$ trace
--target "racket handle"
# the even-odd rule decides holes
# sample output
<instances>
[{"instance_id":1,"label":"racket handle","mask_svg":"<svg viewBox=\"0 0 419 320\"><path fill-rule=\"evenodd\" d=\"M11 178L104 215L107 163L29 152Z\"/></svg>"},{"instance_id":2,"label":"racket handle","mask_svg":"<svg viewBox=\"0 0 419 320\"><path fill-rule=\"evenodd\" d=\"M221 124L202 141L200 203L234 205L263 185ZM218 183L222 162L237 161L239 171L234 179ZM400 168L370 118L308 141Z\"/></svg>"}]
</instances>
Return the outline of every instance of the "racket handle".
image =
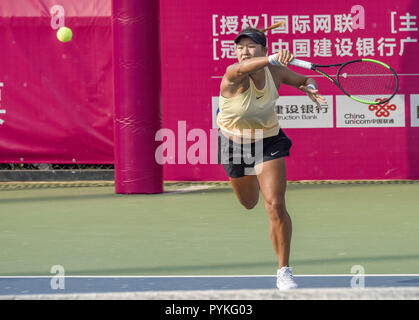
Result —
<instances>
[{"instance_id":1,"label":"racket handle","mask_svg":"<svg viewBox=\"0 0 419 320\"><path fill-rule=\"evenodd\" d=\"M291 65L295 65L295 66L311 70L313 66L313 64L309 62L298 59L293 59L290 63Z\"/></svg>"}]
</instances>

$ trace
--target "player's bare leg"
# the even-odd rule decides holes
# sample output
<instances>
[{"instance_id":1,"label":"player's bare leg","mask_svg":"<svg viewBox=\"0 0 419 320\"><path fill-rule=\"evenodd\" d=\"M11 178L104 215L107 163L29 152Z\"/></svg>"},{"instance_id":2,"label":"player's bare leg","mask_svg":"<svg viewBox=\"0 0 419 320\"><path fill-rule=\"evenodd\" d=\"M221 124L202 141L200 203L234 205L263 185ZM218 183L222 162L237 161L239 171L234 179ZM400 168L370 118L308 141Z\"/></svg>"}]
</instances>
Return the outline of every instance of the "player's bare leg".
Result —
<instances>
[{"instance_id":1,"label":"player's bare leg","mask_svg":"<svg viewBox=\"0 0 419 320\"><path fill-rule=\"evenodd\" d=\"M238 178L230 178L231 185L240 203L247 209L252 209L257 203L259 199L259 184L257 179L255 175L251 175Z\"/></svg>"},{"instance_id":2,"label":"player's bare leg","mask_svg":"<svg viewBox=\"0 0 419 320\"><path fill-rule=\"evenodd\" d=\"M286 272L284 281L281 283L286 289L295 288L296 285L292 277L291 270L289 267L289 261L292 230L292 222L286 208L285 198L286 184L286 172L285 157L279 159L271 160L258 165L256 171L260 173L257 176L264 200L266 209L269 217L270 227L270 234L272 242L278 261L278 277L284 272Z\"/></svg>"},{"instance_id":3,"label":"player's bare leg","mask_svg":"<svg viewBox=\"0 0 419 320\"><path fill-rule=\"evenodd\" d=\"M263 162L263 168L258 176L258 178L265 204L266 209L269 217L272 243L278 258L278 267L279 269L289 264L290 247L292 231L292 223L286 208L285 200L286 182L286 172L285 159L283 158Z\"/></svg>"}]
</instances>

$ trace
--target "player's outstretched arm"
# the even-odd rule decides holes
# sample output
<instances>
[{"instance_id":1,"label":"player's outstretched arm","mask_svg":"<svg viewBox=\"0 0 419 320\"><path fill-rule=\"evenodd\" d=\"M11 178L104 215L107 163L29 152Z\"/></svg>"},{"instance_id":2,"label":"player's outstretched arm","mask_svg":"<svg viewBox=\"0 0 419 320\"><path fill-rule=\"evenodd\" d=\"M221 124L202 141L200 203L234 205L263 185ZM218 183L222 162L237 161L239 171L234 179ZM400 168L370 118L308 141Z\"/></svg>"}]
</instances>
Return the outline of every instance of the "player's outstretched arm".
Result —
<instances>
[{"instance_id":1,"label":"player's outstretched arm","mask_svg":"<svg viewBox=\"0 0 419 320\"><path fill-rule=\"evenodd\" d=\"M268 57L254 57L241 62L239 62L229 66L226 71L225 76L229 81L234 82L240 81L242 79L247 75L254 72L264 68L265 66L269 65Z\"/></svg>"},{"instance_id":2,"label":"player's outstretched arm","mask_svg":"<svg viewBox=\"0 0 419 320\"><path fill-rule=\"evenodd\" d=\"M265 67L270 64L288 66L294 57L290 51L283 49L280 51L270 56L258 57L254 57L234 64L229 66L226 71L224 78L229 81L233 83L240 82L243 78L249 74L264 68Z\"/></svg>"},{"instance_id":3,"label":"player's outstretched arm","mask_svg":"<svg viewBox=\"0 0 419 320\"><path fill-rule=\"evenodd\" d=\"M325 104L327 103L324 97L321 95L319 93L317 84L315 80L297 73L291 70L286 67L278 65L276 67L280 75L281 83L288 85L305 92L312 101L316 103L321 108L321 104Z\"/></svg>"}]
</instances>

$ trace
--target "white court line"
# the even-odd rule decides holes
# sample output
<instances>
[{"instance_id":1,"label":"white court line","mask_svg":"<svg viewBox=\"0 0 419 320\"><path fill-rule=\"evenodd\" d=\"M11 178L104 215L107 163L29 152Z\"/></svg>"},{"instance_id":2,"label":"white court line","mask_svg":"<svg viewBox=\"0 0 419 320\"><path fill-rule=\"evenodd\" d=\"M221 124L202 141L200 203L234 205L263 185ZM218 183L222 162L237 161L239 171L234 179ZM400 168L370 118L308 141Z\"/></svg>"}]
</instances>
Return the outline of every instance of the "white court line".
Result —
<instances>
[{"instance_id":1,"label":"white court line","mask_svg":"<svg viewBox=\"0 0 419 320\"><path fill-rule=\"evenodd\" d=\"M186 193L188 192L202 190L206 190L211 188L214 186L201 185L197 185L195 186L191 186L179 189L170 190L164 191L167 193Z\"/></svg>"},{"instance_id":2,"label":"white court line","mask_svg":"<svg viewBox=\"0 0 419 320\"><path fill-rule=\"evenodd\" d=\"M94 276L66 275L62 277L67 278L218 278L222 277L227 278L238 278L269 277L276 277L276 274L272 275L183 275L147 276ZM323 274L319 275L317 274L305 275L307 274L302 275L294 274L294 276L301 277L347 277L358 276L361 274ZM419 274L362 274L367 277L369 276L380 277L404 277L406 276L419 277ZM51 274L51 276L0 276L0 280L2 279L19 278L17 279L42 278L61 277L56 274Z\"/></svg>"}]
</instances>

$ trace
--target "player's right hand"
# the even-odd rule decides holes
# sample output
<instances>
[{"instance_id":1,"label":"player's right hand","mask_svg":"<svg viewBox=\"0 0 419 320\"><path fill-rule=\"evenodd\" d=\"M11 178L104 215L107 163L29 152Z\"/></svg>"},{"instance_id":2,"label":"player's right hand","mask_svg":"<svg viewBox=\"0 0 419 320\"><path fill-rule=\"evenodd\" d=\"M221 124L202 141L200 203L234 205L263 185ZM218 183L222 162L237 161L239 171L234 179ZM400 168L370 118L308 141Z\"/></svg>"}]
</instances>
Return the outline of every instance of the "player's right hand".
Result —
<instances>
[{"instance_id":1,"label":"player's right hand","mask_svg":"<svg viewBox=\"0 0 419 320\"><path fill-rule=\"evenodd\" d=\"M276 55L277 60L279 61L281 65L288 67L289 66L291 61L294 59L294 55L288 50L284 49L281 49Z\"/></svg>"}]
</instances>

